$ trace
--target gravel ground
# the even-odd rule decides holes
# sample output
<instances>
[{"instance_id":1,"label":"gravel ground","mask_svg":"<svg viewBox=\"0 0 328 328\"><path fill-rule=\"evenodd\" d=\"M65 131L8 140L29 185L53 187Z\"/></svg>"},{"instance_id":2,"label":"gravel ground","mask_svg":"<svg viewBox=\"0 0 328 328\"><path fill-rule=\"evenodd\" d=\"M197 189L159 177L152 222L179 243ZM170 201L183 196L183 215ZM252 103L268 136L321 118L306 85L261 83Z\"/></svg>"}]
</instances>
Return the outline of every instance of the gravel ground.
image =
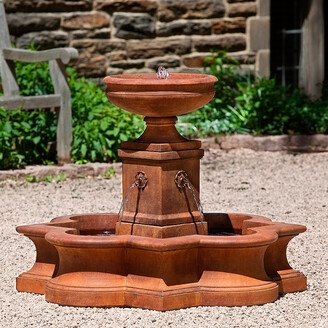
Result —
<instances>
[{"instance_id":1,"label":"gravel ground","mask_svg":"<svg viewBox=\"0 0 328 328\"><path fill-rule=\"evenodd\" d=\"M302 271L308 278L308 291L285 295L272 304L250 307L198 307L163 313L138 309L120 308L82 308L64 307L46 303L42 296L25 293L17 293L15 289L15 277L33 264L34 250L30 241L14 232L17 225L45 222L56 216L79 212L106 212L118 210L120 201L120 174L110 180L100 179L82 179L70 180L58 183L41 183L33 184L9 181L0 183L0 215L1 219L0 244L0 279L1 283L0 298L0 327L82 327L215 327L314 327L319 328L328 327L328 251L327 247L328 227L328 153L306 154L267 153L240 150L227 153L217 150L208 150L202 164L202 200L205 211L213 211L246 212L265 215L275 220L303 224L308 227L308 231L294 239L290 244L288 252L289 261L294 268Z\"/></svg>"}]
</instances>

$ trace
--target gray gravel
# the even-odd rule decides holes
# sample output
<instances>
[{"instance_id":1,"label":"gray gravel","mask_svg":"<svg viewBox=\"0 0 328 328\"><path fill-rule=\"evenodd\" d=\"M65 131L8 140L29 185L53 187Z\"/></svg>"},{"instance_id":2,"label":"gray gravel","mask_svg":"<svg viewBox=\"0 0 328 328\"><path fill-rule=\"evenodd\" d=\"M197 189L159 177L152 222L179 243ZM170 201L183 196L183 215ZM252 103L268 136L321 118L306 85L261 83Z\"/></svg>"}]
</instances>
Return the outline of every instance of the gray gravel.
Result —
<instances>
[{"instance_id":1,"label":"gray gravel","mask_svg":"<svg viewBox=\"0 0 328 328\"><path fill-rule=\"evenodd\" d=\"M299 293L285 295L272 304L261 306L232 308L222 307L199 307L163 313L138 309L118 308L105 309L64 307L46 303L42 296L25 293L17 293L15 289L15 277L33 264L35 254L31 241L15 233L15 226L25 224L45 222L56 216L79 212L106 212L118 210L120 201L120 174L110 180L100 179L84 179L70 180L59 183L43 183L33 184L9 181L0 183L0 216L1 220L0 243L0 327L82 327L198 327L284 327L328 327L328 251L327 247L328 227L328 154L299 154L271 153L240 150L227 153L217 150L208 150L202 164L202 196L203 206L206 211L246 212L264 215L284 222L306 224L308 231L294 239L290 244L288 255L291 265L308 276L308 291Z\"/></svg>"}]
</instances>

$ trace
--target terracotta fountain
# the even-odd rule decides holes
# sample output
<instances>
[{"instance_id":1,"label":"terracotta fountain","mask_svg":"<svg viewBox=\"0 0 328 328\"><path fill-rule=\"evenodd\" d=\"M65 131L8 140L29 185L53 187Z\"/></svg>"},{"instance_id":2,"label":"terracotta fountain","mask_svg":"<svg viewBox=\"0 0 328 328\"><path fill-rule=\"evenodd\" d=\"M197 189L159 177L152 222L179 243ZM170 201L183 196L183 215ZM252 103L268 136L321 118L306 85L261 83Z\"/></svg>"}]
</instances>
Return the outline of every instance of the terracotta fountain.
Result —
<instances>
[{"instance_id":1,"label":"terracotta fountain","mask_svg":"<svg viewBox=\"0 0 328 328\"><path fill-rule=\"evenodd\" d=\"M199 201L200 159L204 156L200 141L184 139L175 129L176 116L190 112L209 102L214 95L215 77L201 74L168 74L164 70L158 74L120 75L105 77L107 95L110 101L124 109L145 116L146 130L139 139L123 143L119 155L123 163L123 201L120 213L70 215L53 219L50 223L22 226L16 230L32 240L36 248L36 261L32 268L17 277L17 291L43 294L48 302L73 306L94 306L105 307L128 306L159 310L170 310L196 306L236 306L262 304L275 301L279 294L306 290L306 277L289 266L286 255L286 248L291 239L306 230L305 226L273 222L269 219L257 215L226 213L203 213Z\"/></svg>"}]
</instances>

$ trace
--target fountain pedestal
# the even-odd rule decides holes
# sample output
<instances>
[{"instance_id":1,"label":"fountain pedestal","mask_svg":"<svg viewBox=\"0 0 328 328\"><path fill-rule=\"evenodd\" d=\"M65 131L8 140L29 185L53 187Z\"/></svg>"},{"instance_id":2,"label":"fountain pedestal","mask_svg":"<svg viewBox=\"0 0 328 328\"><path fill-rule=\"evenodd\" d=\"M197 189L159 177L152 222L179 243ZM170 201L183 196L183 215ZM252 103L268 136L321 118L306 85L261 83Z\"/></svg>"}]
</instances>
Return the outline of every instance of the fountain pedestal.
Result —
<instances>
[{"instance_id":1,"label":"fountain pedestal","mask_svg":"<svg viewBox=\"0 0 328 328\"><path fill-rule=\"evenodd\" d=\"M207 234L207 223L203 220L203 216L197 205L199 197L199 184L200 160L205 152L200 148L201 143L197 141L189 141L179 135L175 128L176 116L166 118L146 118L147 127L143 135L134 142L126 142L119 151L119 155L123 163L122 171L123 181L123 205L122 212L116 227L116 234L127 234L158 238L164 238L198 234ZM175 182L178 171L186 171L193 189L180 189ZM143 172L147 185L140 189L131 188L139 172Z\"/></svg>"}]
</instances>

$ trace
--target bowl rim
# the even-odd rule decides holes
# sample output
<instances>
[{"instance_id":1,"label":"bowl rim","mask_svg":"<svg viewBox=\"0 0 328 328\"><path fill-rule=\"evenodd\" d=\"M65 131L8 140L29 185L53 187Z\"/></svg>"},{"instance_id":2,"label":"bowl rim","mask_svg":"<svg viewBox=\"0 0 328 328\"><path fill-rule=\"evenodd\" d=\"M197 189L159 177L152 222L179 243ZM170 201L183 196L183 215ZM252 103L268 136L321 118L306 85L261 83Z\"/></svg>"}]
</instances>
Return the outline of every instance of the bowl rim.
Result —
<instances>
[{"instance_id":1,"label":"bowl rim","mask_svg":"<svg viewBox=\"0 0 328 328\"><path fill-rule=\"evenodd\" d=\"M156 85L160 86L167 85L187 85L210 84L214 83L219 80L215 76L207 74L185 73L171 73L169 79L159 79L156 77L156 73L144 73L140 74L121 74L106 76L102 81L108 85L131 85L135 86L138 85L143 86Z\"/></svg>"}]
</instances>

